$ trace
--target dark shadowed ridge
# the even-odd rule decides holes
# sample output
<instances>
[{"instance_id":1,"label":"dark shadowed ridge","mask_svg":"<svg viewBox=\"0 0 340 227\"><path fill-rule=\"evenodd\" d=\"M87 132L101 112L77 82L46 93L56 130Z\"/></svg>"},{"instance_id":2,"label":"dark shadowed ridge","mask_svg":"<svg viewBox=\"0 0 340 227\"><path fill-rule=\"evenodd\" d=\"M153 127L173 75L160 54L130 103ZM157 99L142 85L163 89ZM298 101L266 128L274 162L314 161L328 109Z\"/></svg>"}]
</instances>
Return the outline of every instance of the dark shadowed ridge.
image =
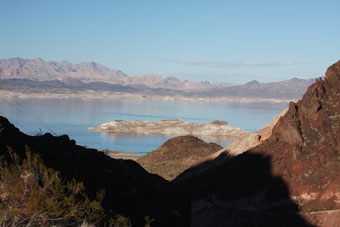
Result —
<instances>
[{"instance_id":1,"label":"dark shadowed ridge","mask_svg":"<svg viewBox=\"0 0 340 227\"><path fill-rule=\"evenodd\" d=\"M290 198L288 189L281 177L272 176L271 160L270 156L266 156L259 154L252 154L246 153L231 159L227 154L223 153L214 160L206 162L185 172L173 181L183 195L187 196L186 198L191 200L191 225L199 227L202 226L249 226L312 226L305 221L299 214L299 207ZM190 172L196 170L210 164L210 167L196 175L190 175Z\"/></svg>"},{"instance_id":2,"label":"dark shadowed ridge","mask_svg":"<svg viewBox=\"0 0 340 227\"><path fill-rule=\"evenodd\" d=\"M4 156L10 162L12 162L6 147L10 147L22 157L25 153L25 145L29 146L33 153L38 153L41 157L47 166L61 172L62 176L68 179L74 178L79 182L83 182L87 193L91 198L95 198L97 192L104 188L106 193L103 199L103 206L107 214L113 216L118 214L132 219L133 226L145 226L144 217L148 216L155 219L152 226L189 226L188 202L178 198L171 184L167 181L156 175L149 174L136 162L129 160L119 160L113 159L100 152L75 145L75 141L69 139L67 135L57 137L47 134L39 136L29 136L22 133L4 118L0 116L0 156Z\"/></svg>"}]
</instances>

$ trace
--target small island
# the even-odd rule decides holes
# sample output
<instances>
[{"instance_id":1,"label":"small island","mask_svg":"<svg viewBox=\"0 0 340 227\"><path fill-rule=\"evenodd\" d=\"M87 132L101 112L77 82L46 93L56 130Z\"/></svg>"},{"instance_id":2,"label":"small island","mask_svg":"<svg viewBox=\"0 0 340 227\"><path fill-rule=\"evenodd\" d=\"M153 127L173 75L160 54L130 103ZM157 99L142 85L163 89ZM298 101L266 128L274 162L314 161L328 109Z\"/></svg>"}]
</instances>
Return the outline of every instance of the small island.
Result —
<instances>
[{"instance_id":1,"label":"small island","mask_svg":"<svg viewBox=\"0 0 340 227\"><path fill-rule=\"evenodd\" d=\"M91 127L87 129L98 132L111 133L141 134L152 134L175 135L177 136L182 135L209 136L223 136L233 138L238 138L247 133L247 132L237 127L229 126L227 122L223 121L213 121L209 123L205 124L186 122L182 120L176 119L171 119L167 120L161 120L157 122L143 121L136 120L132 121L115 120L111 122L105 123L97 127Z\"/></svg>"}]
</instances>

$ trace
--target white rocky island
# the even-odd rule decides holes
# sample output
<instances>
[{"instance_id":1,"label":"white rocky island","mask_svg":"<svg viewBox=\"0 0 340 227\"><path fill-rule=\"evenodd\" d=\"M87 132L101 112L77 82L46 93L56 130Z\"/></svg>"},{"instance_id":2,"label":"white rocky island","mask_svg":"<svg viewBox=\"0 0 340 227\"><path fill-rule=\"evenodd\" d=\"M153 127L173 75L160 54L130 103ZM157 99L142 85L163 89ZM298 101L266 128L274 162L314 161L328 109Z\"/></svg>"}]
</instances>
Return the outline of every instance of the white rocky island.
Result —
<instances>
[{"instance_id":1,"label":"white rocky island","mask_svg":"<svg viewBox=\"0 0 340 227\"><path fill-rule=\"evenodd\" d=\"M177 136L182 135L191 135L204 137L217 136L222 137L238 138L247 133L249 133L239 128L235 127L229 126L227 122L223 121L213 121L207 124L194 123L186 122L182 120L174 119L168 120L161 120L157 122L144 121L144 122L138 120L132 121L128 121L116 120L111 122L105 123L97 127L92 127L88 128L89 130L107 133L115 133L138 134L152 134L175 135Z\"/></svg>"}]
</instances>

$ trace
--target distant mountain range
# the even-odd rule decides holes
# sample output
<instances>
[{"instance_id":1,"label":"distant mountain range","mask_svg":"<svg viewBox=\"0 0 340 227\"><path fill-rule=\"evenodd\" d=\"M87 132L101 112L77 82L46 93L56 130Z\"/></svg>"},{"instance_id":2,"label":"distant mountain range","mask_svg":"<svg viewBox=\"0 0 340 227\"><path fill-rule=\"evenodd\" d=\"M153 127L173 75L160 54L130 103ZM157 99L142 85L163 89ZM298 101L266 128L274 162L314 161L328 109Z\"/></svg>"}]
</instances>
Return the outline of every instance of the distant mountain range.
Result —
<instances>
[{"instance_id":1,"label":"distant mountain range","mask_svg":"<svg viewBox=\"0 0 340 227\"><path fill-rule=\"evenodd\" d=\"M35 81L41 81L58 80L70 85L81 82L83 83L100 82L112 84L129 85L143 85L152 88L166 88L188 90L199 90L213 87L222 86L220 85L210 84L209 82L191 81L181 81L174 77L164 77L157 75L146 74L142 76L128 76L124 73L118 70L110 69L100 64L93 62L83 62L79 64L73 64L67 61L56 62L52 61L48 62L40 58L34 59L24 59L17 57L19 58L13 58L0 60L0 75L1 79L27 79Z\"/></svg>"},{"instance_id":2,"label":"distant mountain range","mask_svg":"<svg viewBox=\"0 0 340 227\"><path fill-rule=\"evenodd\" d=\"M197 92L197 95L201 96L216 97L226 96L231 97L245 97L243 98L252 97L260 98L291 99L296 99L300 98L304 94L307 89L315 80L315 78L311 79L302 79L294 78L292 79L278 82L260 83L255 80L242 85L238 85L232 86L225 88L219 88L211 89L204 91Z\"/></svg>"},{"instance_id":3,"label":"distant mountain range","mask_svg":"<svg viewBox=\"0 0 340 227\"><path fill-rule=\"evenodd\" d=\"M134 93L152 95L199 97L213 98L220 97L257 98L294 99L300 98L307 89L307 87L313 83L315 79L302 79L294 78L286 81L267 83L260 83L257 81L252 81L242 85L220 84L212 83L205 81L182 81L174 77L164 77L157 75L129 76L118 70L113 70L94 62L83 62L79 64L73 64L66 61L56 62L52 61L48 62L40 58L34 59L11 58L9 59L0 59L0 79L5 82L2 86L2 89L17 91L34 92L50 90L49 91L64 89L72 91L78 91L89 90L119 92Z\"/></svg>"},{"instance_id":4,"label":"distant mountain range","mask_svg":"<svg viewBox=\"0 0 340 227\"><path fill-rule=\"evenodd\" d=\"M24 59L17 57L19 58L15 58L5 59L0 60L0 74L3 79L10 79L14 78L21 79L27 79L41 81L52 80L59 79L57 80L77 79L83 81L93 82L94 81L117 82L123 78L128 76L123 73L124 72L109 69L99 64L92 62L85 62L78 64L73 64L69 62L65 61L57 62L47 62L40 58L34 59Z\"/></svg>"}]
</instances>

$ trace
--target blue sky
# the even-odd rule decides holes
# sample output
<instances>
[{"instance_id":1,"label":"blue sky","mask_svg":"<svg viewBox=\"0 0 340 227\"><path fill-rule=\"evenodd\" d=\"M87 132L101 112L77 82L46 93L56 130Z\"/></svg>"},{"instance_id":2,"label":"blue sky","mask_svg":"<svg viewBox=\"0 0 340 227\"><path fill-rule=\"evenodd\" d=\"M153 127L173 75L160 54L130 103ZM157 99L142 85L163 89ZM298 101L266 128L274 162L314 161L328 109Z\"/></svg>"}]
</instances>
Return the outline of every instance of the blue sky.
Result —
<instances>
[{"instance_id":1,"label":"blue sky","mask_svg":"<svg viewBox=\"0 0 340 227\"><path fill-rule=\"evenodd\" d=\"M214 1L184 0L178 1L126 0L122 1L50 0L0 0L0 58L20 57L25 58L42 58L49 61L65 60L75 63L86 61L93 61L114 69L118 69L130 75L141 75L145 73L158 74L177 77L181 79L241 83L256 79L263 82L289 79L293 77L306 78L323 76L327 67L340 59L340 1L321 0L279 1Z\"/></svg>"}]
</instances>

